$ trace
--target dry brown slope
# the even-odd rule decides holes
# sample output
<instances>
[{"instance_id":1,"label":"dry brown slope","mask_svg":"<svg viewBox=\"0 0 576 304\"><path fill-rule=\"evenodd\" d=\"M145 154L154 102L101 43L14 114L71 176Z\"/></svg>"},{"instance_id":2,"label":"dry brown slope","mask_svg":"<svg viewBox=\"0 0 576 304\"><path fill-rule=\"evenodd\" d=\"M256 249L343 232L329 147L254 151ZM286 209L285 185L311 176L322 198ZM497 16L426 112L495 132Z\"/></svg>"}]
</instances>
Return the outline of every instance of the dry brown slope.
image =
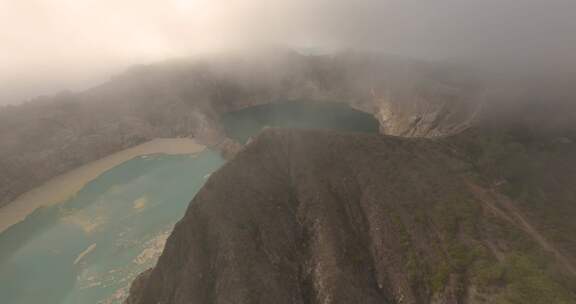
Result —
<instances>
[{"instance_id":1,"label":"dry brown slope","mask_svg":"<svg viewBox=\"0 0 576 304\"><path fill-rule=\"evenodd\" d=\"M481 303L483 299L496 299L500 303L520 297L516 286L528 283L513 275L518 268L514 244L505 238L492 235L498 229L511 230L516 229L496 219L485 219L481 203L473 198L462 178L463 164L449 156L442 142L405 139L374 135L362 135L315 131L267 130L219 171L213 175L191 204L185 216L176 226L156 267L142 276L133 286L128 303L434 303ZM574 303L574 299L567 287L539 268L530 264L523 267L544 286L530 286L541 294L542 303ZM498 253L507 258L500 262L491 250L495 241L500 248ZM482 271L499 267L510 273L492 275Z\"/></svg>"}]
</instances>

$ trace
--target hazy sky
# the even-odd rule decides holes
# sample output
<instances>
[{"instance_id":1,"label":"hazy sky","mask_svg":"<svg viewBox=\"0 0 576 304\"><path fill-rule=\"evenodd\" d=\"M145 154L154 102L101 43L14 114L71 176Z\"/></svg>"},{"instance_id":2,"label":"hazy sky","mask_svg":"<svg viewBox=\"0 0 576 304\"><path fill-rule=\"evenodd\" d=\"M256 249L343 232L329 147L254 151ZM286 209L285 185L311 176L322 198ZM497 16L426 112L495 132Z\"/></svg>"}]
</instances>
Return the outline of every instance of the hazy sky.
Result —
<instances>
[{"instance_id":1,"label":"hazy sky","mask_svg":"<svg viewBox=\"0 0 576 304\"><path fill-rule=\"evenodd\" d=\"M129 65L209 52L274 44L303 47L380 49L387 52L416 57L460 60L536 67L546 69L568 69L576 66L576 0L210 0L0 0L0 104L15 103L39 94L48 93L68 88L76 89L95 84Z\"/></svg>"}]
</instances>

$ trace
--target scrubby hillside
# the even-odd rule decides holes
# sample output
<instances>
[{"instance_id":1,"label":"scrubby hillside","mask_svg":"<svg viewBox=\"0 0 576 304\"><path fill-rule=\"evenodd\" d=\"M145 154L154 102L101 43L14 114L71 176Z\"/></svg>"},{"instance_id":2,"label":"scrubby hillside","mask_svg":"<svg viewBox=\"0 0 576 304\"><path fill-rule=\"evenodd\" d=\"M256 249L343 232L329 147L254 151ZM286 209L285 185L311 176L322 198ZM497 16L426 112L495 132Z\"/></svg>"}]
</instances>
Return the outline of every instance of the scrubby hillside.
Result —
<instances>
[{"instance_id":1,"label":"scrubby hillside","mask_svg":"<svg viewBox=\"0 0 576 304\"><path fill-rule=\"evenodd\" d=\"M267 130L211 177L191 203L184 217L176 226L156 267L140 276L133 285L128 304L171 303L500 303L576 303L576 274L574 270L574 253L569 247L561 248L518 206L518 202L494 188L496 178L489 177L458 140L453 139L431 140L313 131Z\"/></svg>"},{"instance_id":2,"label":"scrubby hillside","mask_svg":"<svg viewBox=\"0 0 576 304\"><path fill-rule=\"evenodd\" d=\"M519 210L550 240L557 244L565 254L576 260L576 221L576 146L576 111L571 106L540 102L527 106L522 111L517 108L505 111L452 138L445 139L457 148L471 166L471 173L493 189L510 199L512 205Z\"/></svg>"}]
</instances>

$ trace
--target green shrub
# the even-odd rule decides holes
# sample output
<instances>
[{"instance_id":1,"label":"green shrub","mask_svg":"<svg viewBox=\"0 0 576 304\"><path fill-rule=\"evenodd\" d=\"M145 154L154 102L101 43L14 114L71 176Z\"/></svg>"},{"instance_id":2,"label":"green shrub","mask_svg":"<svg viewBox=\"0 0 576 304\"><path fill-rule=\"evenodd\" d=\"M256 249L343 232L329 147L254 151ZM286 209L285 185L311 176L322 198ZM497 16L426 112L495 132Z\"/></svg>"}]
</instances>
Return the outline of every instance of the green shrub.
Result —
<instances>
[{"instance_id":1,"label":"green shrub","mask_svg":"<svg viewBox=\"0 0 576 304\"><path fill-rule=\"evenodd\" d=\"M449 266L445 263L441 263L435 270L430 278L430 286L432 293L436 293L442 291L446 285L450 274L450 270Z\"/></svg>"},{"instance_id":2,"label":"green shrub","mask_svg":"<svg viewBox=\"0 0 576 304\"><path fill-rule=\"evenodd\" d=\"M482 289L498 285L503 283L505 270L501 264L496 261L480 260L475 266L472 271L471 276L474 284L478 287Z\"/></svg>"},{"instance_id":3,"label":"green shrub","mask_svg":"<svg viewBox=\"0 0 576 304\"><path fill-rule=\"evenodd\" d=\"M505 260L504 277L507 284L504 292L498 298L501 303L521 304L551 304L549 303L562 304L575 303L576 299L572 296L570 292L553 280L550 277L544 270L539 267L537 262L532 258L523 254L513 254Z\"/></svg>"}]
</instances>

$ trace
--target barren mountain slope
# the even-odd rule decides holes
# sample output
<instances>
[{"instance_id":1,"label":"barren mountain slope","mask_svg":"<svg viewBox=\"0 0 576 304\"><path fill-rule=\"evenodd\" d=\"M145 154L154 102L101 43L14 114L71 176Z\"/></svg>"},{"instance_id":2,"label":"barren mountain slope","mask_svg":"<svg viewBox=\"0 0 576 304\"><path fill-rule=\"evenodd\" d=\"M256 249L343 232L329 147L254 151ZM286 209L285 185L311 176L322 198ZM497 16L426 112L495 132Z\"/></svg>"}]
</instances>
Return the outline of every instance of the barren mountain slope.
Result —
<instances>
[{"instance_id":1,"label":"barren mountain slope","mask_svg":"<svg viewBox=\"0 0 576 304\"><path fill-rule=\"evenodd\" d=\"M488 192L490 184L475 177L473 167L453 143L442 140L407 139L385 136L313 131L267 130L226 165L213 175L191 203L184 217L175 228L156 267L140 276L133 285L128 304L229 303L576 303L574 274L570 272L571 258L546 251L538 237L528 231L532 224L510 220L511 214Z\"/></svg>"}]
</instances>

